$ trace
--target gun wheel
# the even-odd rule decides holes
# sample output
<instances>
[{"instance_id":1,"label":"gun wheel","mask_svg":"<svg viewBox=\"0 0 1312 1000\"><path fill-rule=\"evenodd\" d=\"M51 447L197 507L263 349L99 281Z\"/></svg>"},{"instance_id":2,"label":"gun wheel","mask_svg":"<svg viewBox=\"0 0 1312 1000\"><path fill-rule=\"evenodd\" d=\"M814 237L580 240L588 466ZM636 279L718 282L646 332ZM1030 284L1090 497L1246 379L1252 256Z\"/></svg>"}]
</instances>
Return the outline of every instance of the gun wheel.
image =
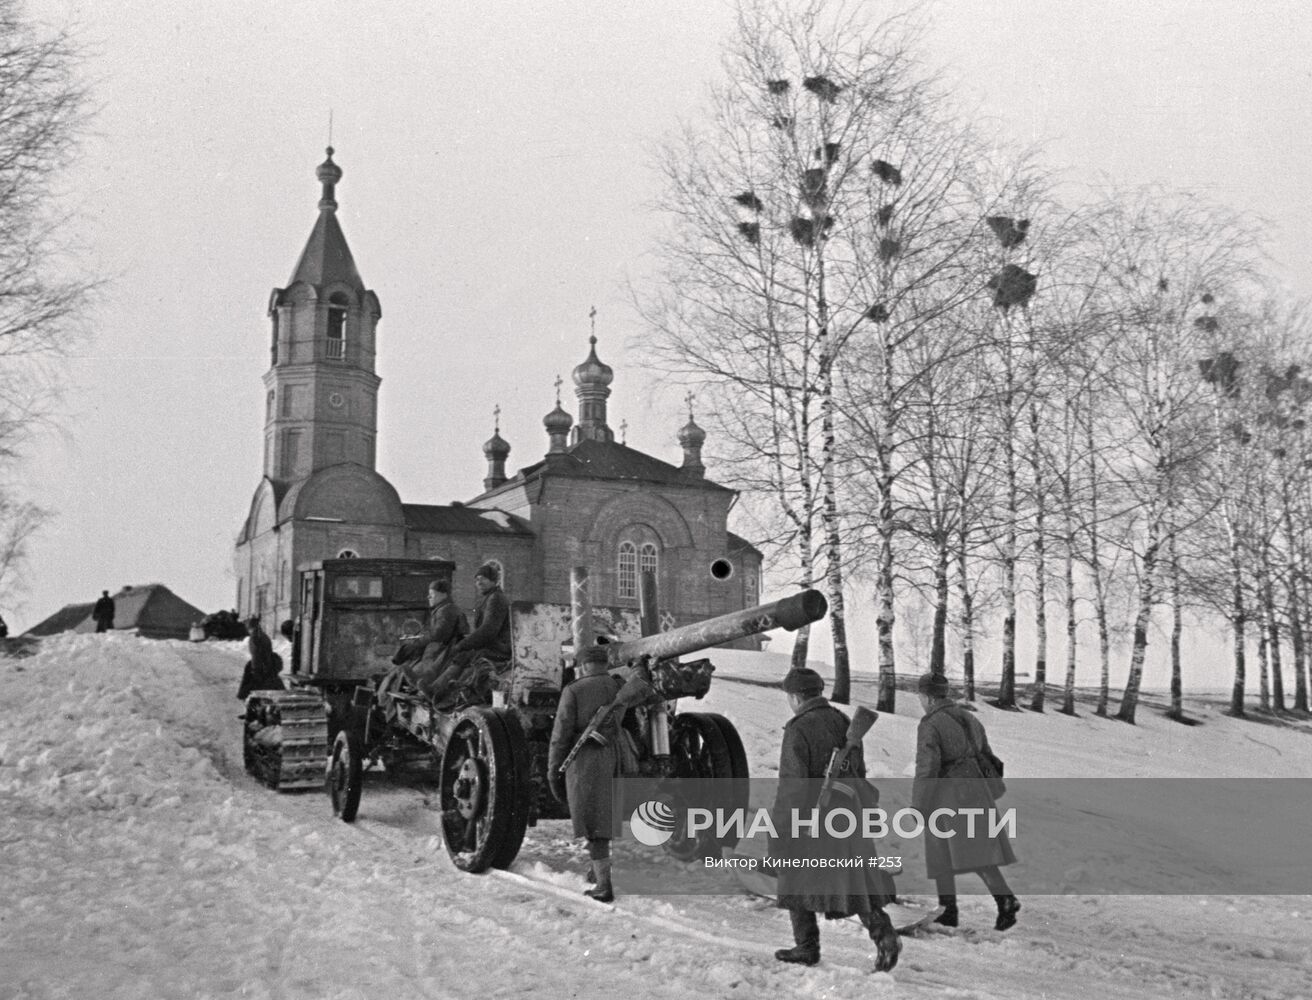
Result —
<instances>
[{"instance_id":1,"label":"gun wheel","mask_svg":"<svg viewBox=\"0 0 1312 1000\"><path fill-rule=\"evenodd\" d=\"M440 770L440 801L443 842L454 864L463 871L480 872L490 867L508 868L517 854L525 834L531 790L529 782L527 744L517 719L507 711L476 707L462 712L443 752Z\"/></svg>"},{"instance_id":2,"label":"gun wheel","mask_svg":"<svg viewBox=\"0 0 1312 1000\"><path fill-rule=\"evenodd\" d=\"M707 807L744 808L748 805L749 777L747 759L741 740L732 724L721 715L710 713L686 713L676 716L671 731L671 753L674 777L680 779L717 779L716 802L674 802L676 812L696 806ZM677 835L665 844L665 851L677 860L688 861L706 857L719 857L722 847L736 844L736 838L716 837L713 831L702 831L695 839ZM732 801L726 801L723 794L728 789ZM675 830L683 829L683 823L678 821Z\"/></svg>"}]
</instances>

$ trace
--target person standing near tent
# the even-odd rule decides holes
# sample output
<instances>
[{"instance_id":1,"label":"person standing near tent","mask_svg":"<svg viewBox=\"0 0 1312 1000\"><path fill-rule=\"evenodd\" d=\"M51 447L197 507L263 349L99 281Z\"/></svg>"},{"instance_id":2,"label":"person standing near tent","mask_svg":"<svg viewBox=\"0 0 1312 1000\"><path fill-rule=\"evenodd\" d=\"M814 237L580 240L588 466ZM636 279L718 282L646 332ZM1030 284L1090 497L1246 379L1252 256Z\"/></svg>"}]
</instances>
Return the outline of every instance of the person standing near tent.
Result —
<instances>
[{"instance_id":1,"label":"person standing near tent","mask_svg":"<svg viewBox=\"0 0 1312 1000\"><path fill-rule=\"evenodd\" d=\"M113 628L115 615L115 602L110 596L108 591L104 590L101 597L96 601L93 608L92 617L96 624L95 632L100 633L106 632Z\"/></svg>"}]
</instances>

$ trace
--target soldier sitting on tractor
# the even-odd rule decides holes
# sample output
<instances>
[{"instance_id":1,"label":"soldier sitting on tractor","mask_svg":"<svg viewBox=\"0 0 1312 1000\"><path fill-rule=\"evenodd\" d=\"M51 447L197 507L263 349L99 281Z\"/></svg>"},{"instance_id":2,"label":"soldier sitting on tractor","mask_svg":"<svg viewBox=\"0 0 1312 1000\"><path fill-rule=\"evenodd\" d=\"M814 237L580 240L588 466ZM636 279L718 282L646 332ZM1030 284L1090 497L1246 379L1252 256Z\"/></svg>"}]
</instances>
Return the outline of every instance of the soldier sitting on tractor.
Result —
<instances>
[{"instance_id":1,"label":"soldier sitting on tractor","mask_svg":"<svg viewBox=\"0 0 1312 1000\"><path fill-rule=\"evenodd\" d=\"M409 680L418 691L431 696L432 687L449 663L457 642L469 633L469 627L464 614L451 602L449 581L436 580L429 584L428 595L430 610L427 631L404 641L393 658L396 669L387 674L379 686L379 693L385 693L398 687L404 679Z\"/></svg>"},{"instance_id":2,"label":"soldier sitting on tractor","mask_svg":"<svg viewBox=\"0 0 1312 1000\"><path fill-rule=\"evenodd\" d=\"M475 608L474 629L454 646L450 663L435 680L428 692L435 703L453 695L457 700L488 701L493 688L511 661L510 608L505 593L500 587L498 566L487 562L476 571L474 582L479 594Z\"/></svg>"}]
</instances>

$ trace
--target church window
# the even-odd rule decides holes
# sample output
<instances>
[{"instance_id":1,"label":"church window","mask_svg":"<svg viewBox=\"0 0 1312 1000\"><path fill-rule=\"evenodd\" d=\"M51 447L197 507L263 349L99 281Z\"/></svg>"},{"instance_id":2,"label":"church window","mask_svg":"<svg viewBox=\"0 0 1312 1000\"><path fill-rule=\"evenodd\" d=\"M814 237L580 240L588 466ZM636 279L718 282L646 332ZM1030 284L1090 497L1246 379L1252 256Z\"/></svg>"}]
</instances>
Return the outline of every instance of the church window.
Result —
<instances>
[{"instance_id":1,"label":"church window","mask_svg":"<svg viewBox=\"0 0 1312 1000\"><path fill-rule=\"evenodd\" d=\"M289 385L284 387L282 397L282 417L289 418L293 416L294 400L294 387Z\"/></svg>"},{"instance_id":2,"label":"church window","mask_svg":"<svg viewBox=\"0 0 1312 1000\"><path fill-rule=\"evenodd\" d=\"M625 541L620 544L618 552L618 597L622 599L632 599L637 597L637 573L638 563L636 546L631 542Z\"/></svg>"},{"instance_id":3,"label":"church window","mask_svg":"<svg viewBox=\"0 0 1312 1000\"><path fill-rule=\"evenodd\" d=\"M297 469L299 447L301 434L300 430L288 430L284 438L284 448L282 458L282 467L280 473L281 477L285 479L294 477Z\"/></svg>"},{"instance_id":4,"label":"church window","mask_svg":"<svg viewBox=\"0 0 1312 1000\"><path fill-rule=\"evenodd\" d=\"M335 293L330 299L327 328L327 357L331 360L343 360L345 356L345 324L347 312L346 308L347 302L346 297L340 293Z\"/></svg>"},{"instance_id":5,"label":"church window","mask_svg":"<svg viewBox=\"0 0 1312 1000\"><path fill-rule=\"evenodd\" d=\"M266 419L272 419L275 412L275 408L276 394L275 390L269 390L267 397L267 408Z\"/></svg>"},{"instance_id":6,"label":"church window","mask_svg":"<svg viewBox=\"0 0 1312 1000\"><path fill-rule=\"evenodd\" d=\"M272 328L271 345L271 364L275 366L278 362L278 344L279 330L278 315L276 311L272 314L271 323Z\"/></svg>"},{"instance_id":7,"label":"church window","mask_svg":"<svg viewBox=\"0 0 1312 1000\"><path fill-rule=\"evenodd\" d=\"M344 548L337 553L337 558L346 559L359 558L358 554L355 550L348 548Z\"/></svg>"},{"instance_id":8,"label":"church window","mask_svg":"<svg viewBox=\"0 0 1312 1000\"><path fill-rule=\"evenodd\" d=\"M658 569L658 560L657 549L655 545L651 543L644 543L639 550L639 569L640 573L644 573L648 572L657 573Z\"/></svg>"},{"instance_id":9,"label":"church window","mask_svg":"<svg viewBox=\"0 0 1312 1000\"><path fill-rule=\"evenodd\" d=\"M754 604L759 602L759 595L757 575L754 570L748 570L745 575L744 589L745 593L745 598L749 603Z\"/></svg>"}]
</instances>

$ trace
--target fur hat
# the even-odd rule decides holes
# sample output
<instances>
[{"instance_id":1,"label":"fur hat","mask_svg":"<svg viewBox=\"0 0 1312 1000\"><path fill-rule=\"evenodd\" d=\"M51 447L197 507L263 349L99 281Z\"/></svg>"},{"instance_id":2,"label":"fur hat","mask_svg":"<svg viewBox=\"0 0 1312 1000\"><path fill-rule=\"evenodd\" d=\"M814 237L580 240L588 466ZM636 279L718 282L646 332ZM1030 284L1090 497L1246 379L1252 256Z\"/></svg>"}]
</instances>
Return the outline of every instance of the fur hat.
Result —
<instances>
[{"instance_id":1,"label":"fur hat","mask_svg":"<svg viewBox=\"0 0 1312 1000\"><path fill-rule=\"evenodd\" d=\"M609 663L609 658L608 651L604 645L594 645L586 647L583 651L579 659L579 663Z\"/></svg>"},{"instance_id":2,"label":"fur hat","mask_svg":"<svg viewBox=\"0 0 1312 1000\"><path fill-rule=\"evenodd\" d=\"M494 563L488 562L480 566L474 576L481 576L495 584L499 582L499 572L497 567Z\"/></svg>"},{"instance_id":3,"label":"fur hat","mask_svg":"<svg viewBox=\"0 0 1312 1000\"><path fill-rule=\"evenodd\" d=\"M942 674L926 672L920 676L917 683L917 689L919 693L931 695L931 697L944 698L949 695L949 683L947 677Z\"/></svg>"},{"instance_id":4,"label":"fur hat","mask_svg":"<svg viewBox=\"0 0 1312 1000\"><path fill-rule=\"evenodd\" d=\"M782 685L785 692L791 694L797 694L804 697L814 697L819 695L823 692L825 684L823 678L815 671L808 668L796 668L790 670L785 677Z\"/></svg>"}]
</instances>

